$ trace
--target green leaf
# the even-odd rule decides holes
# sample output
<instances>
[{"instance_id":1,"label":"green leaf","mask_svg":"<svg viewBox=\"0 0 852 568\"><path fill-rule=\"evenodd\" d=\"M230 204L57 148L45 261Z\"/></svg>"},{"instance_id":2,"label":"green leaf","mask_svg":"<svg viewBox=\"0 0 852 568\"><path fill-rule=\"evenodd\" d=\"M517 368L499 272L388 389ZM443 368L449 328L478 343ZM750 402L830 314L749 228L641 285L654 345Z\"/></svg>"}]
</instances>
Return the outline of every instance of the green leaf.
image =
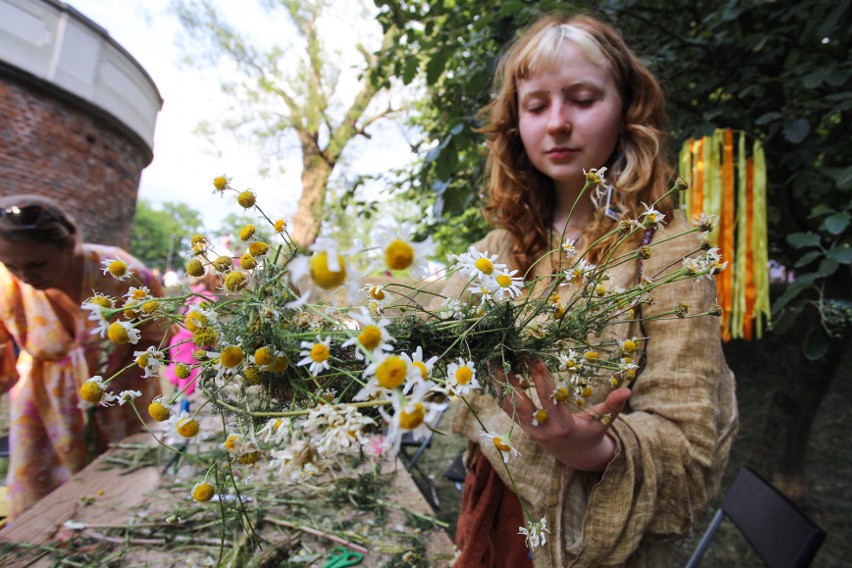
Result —
<instances>
[{"instance_id":1,"label":"green leaf","mask_svg":"<svg viewBox=\"0 0 852 568\"><path fill-rule=\"evenodd\" d=\"M825 258L820 264L816 274L820 277L826 277L830 276L836 272L839 266L839 262L832 258Z\"/></svg>"},{"instance_id":2,"label":"green leaf","mask_svg":"<svg viewBox=\"0 0 852 568\"><path fill-rule=\"evenodd\" d=\"M836 183L839 188L847 188L852 185L852 165L840 171L835 175L835 179Z\"/></svg>"},{"instance_id":3,"label":"green leaf","mask_svg":"<svg viewBox=\"0 0 852 568\"><path fill-rule=\"evenodd\" d=\"M787 288L784 292L773 304L771 310L774 315L782 309L791 301L814 282L818 274L812 273L797 276L792 283Z\"/></svg>"},{"instance_id":4,"label":"green leaf","mask_svg":"<svg viewBox=\"0 0 852 568\"><path fill-rule=\"evenodd\" d=\"M429 60L426 66L426 80L428 85L435 85L443 73L447 62L447 61L452 53L451 49L446 48L442 49L439 49Z\"/></svg>"},{"instance_id":5,"label":"green leaf","mask_svg":"<svg viewBox=\"0 0 852 568\"><path fill-rule=\"evenodd\" d=\"M823 223L823 227L829 232L834 235L838 235L844 232L848 226L850 221L850 214L843 212L829 216Z\"/></svg>"},{"instance_id":6,"label":"green leaf","mask_svg":"<svg viewBox=\"0 0 852 568\"><path fill-rule=\"evenodd\" d=\"M852 263L852 248L848 244L844 244L844 245L831 249L827 253L827 257L831 258L842 264L848 264Z\"/></svg>"},{"instance_id":7,"label":"green leaf","mask_svg":"<svg viewBox=\"0 0 852 568\"><path fill-rule=\"evenodd\" d=\"M803 348L803 352L806 358L812 361L819 360L825 356L829 348L830 338L822 326L818 326L811 330L806 339Z\"/></svg>"},{"instance_id":8,"label":"green leaf","mask_svg":"<svg viewBox=\"0 0 852 568\"><path fill-rule=\"evenodd\" d=\"M823 255L822 251L810 251L798 259L794 265L794 268L799 268L807 265Z\"/></svg>"},{"instance_id":9,"label":"green leaf","mask_svg":"<svg viewBox=\"0 0 852 568\"><path fill-rule=\"evenodd\" d=\"M783 134L786 139L793 144L798 144L805 140L805 139L810 132L810 123L805 117L792 120L786 121L783 128Z\"/></svg>"},{"instance_id":10,"label":"green leaf","mask_svg":"<svg viewBox=\"0 0 852 568\"><path fill-rule=\"evenodd\" d=\"M811 232L800 232L787 235L787 242L795 248L804 248L818 246L820 245L820 237L818 234Z\"/></svg>"}]
</instances>

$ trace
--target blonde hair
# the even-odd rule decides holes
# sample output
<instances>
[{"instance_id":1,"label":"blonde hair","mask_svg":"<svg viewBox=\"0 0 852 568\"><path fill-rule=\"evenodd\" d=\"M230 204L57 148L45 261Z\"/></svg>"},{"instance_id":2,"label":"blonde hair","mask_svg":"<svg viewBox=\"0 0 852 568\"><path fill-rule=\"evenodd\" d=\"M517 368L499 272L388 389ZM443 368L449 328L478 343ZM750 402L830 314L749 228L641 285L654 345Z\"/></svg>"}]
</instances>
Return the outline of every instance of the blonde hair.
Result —
<instances>
[{"instance_id":1,"label":"blonde hair","mask_svg":"<svg viewBox=\"0 0 852 568\"><path fill-rule=\"evenodd\" d=\"M622 99L622 132L619 144L607 163L607 177L615 188L613 203L625 218L636 218L642 211L642 203L652 204L665 194L675 176L667 151L665 100L660 84L627 46L618 32L606 23L587 16L568 17L553 15L540 20L508 46L495 72L495 98L479 113L485 124L479 131L485 134L489 150L486 166L487 184L487 202L482 212L490 223L508 230L515 238L515 260L521 270L526 271L539 257L550 249L552 214L554 204L553 181L533 167L526 153L519 134L518 85L539 67L559 64L559 51L564 41L569 41L581 48L592 61L607 66ZM611 230L616 222L596 209L593 219L583 230L587 242L592 242ZM589 250L588 257L594 263L616 239L612 237L602 241ZM664 214L671 215L673 205L667 198L655 206Z\"/></svg>"}]
</instances>

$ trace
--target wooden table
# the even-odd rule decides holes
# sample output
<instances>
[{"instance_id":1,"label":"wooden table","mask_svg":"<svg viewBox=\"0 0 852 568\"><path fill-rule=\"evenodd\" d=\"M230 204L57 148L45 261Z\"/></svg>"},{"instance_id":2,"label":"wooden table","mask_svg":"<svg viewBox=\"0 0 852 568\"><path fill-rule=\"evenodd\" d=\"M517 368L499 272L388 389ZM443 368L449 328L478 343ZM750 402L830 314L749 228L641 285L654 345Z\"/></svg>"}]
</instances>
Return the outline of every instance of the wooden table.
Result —
<instances>
[{"instance_id":1,"label":"wooden table","mask_svg":"<svg viewBox=\"0 0 852 568\"><path fill-rule=\"evenodd\" d=\"M122 452L120 445L103 455L0 532L0 566L52 566L61 558L82 564L92 560L105 564L111 561L122 566L184 566L205 565L220 558L220 524L196 530L186 522L178 530L165 523L183 501L182 509L188 517L200 507L219 507L215 502L199 503L187 501L186 479L178 490L174 476L161 474L162 465L131 468L115 466L114 461ZM301 555L305 566L323 566L331 548L347 543L364 549L363 567L379 566L400 555L407 546L415 561L412 566L449 566L453 553L452 543L444 530L430 522L432 512L406 470L394 460L383 465L382 478L387 480L381 497L378 518L375 511L361 511L355 506L339 506L331 513L317 513L315 521L339 518L358 527L362 534L343 534L322 528L322 523L307 523L303 515L298 520L286 506L279 509L264 504L265 515L256 525L263 547L260 551L247 548L245 537L236 531L225 534L225 554L245 553L258 566L277 566L283 558ZM149 434L139 434L126 439L124 448L155 443ZM265 488L267 493L289 495L296 491L283 484ZM68 528L67 521L71 521L87 528ZM247 511L255 511L255 502L246 504ZM239 559L231 565L242 566L246 563ZM303 505L311 505L311 497Z\"/></svg>"}]
</instances>

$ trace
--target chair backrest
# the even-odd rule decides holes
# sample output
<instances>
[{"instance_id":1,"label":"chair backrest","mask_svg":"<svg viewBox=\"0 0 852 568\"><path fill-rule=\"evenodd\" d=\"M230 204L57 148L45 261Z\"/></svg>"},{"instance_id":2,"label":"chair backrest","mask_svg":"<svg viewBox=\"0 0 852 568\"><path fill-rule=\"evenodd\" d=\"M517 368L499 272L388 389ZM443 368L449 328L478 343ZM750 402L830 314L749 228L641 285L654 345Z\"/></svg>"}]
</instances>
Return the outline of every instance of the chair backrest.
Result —
<instances>
[{"instance_id":1,"label":"chair backrest","mask_svg":"<svg viewBox=\"0 0 852 568\"><path fill-rule=\"evenodd\" d=\"M797 568L809 566L825 538L826 532L812 521L773 486L748 467L743 467L722 501L721 509L739 529L757 553L770 568Z\"/></svg>"},{"instance_id":2,"label":"chair backrest","mask_svg":"<svg viewBox=\"0 0 852 568\"><path fill-rule=\"evenodd\" d=\"M733 522L763 561L771 568L804 568L810 564L825 538L826 532L813 522L782 494L750 468L744 466L723 499L719 509L688 563L687 568L696 568L725 515Z\"/></svg>"}]
</instances>

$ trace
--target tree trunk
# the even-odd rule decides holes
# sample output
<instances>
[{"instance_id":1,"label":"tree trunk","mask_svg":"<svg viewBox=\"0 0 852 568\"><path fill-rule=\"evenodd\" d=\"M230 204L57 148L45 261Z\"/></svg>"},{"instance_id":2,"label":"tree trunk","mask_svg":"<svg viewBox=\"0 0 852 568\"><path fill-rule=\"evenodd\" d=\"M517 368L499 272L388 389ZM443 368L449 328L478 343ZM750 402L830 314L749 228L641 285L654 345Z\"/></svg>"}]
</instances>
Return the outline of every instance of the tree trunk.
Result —
<instances>
[{"instance_id":1,"label":"tree trunk","mask_svg":"<svg viewBox=\"0 0 852 568\"><path fill-rule=\"evenodd\" d=\"M808 318L803 315L799 325L787 333L790 340L790 353L797 353L798 360L791 367L787 377L779 377L781 386L774 394L766 426L765 441L767 449L776 451L772 461L772 483L795 503L802 504L806 493L805 470L808 444L814 420L821 404L841 366L848 341L847 335L831 340L827 354L818 361L807 360L794 338L805 336L800 330L810 328L807 324L820 325L817 317Z\"/></svg>"},{"instance_id":2,"label":"tree trunk","mask_svg":"<svg viewBox=\"0 0 852 568\"><path fill-rule=\"evenodd\" d=\"M302 248L307 248L314 242L319 234L322 224L327 184L334 165L326 160L316 145L309 142L307 144L303 141L302 147L303 151L302 192L294 222L292 236L293 240Z\"/></svg>"}]
</instances>

